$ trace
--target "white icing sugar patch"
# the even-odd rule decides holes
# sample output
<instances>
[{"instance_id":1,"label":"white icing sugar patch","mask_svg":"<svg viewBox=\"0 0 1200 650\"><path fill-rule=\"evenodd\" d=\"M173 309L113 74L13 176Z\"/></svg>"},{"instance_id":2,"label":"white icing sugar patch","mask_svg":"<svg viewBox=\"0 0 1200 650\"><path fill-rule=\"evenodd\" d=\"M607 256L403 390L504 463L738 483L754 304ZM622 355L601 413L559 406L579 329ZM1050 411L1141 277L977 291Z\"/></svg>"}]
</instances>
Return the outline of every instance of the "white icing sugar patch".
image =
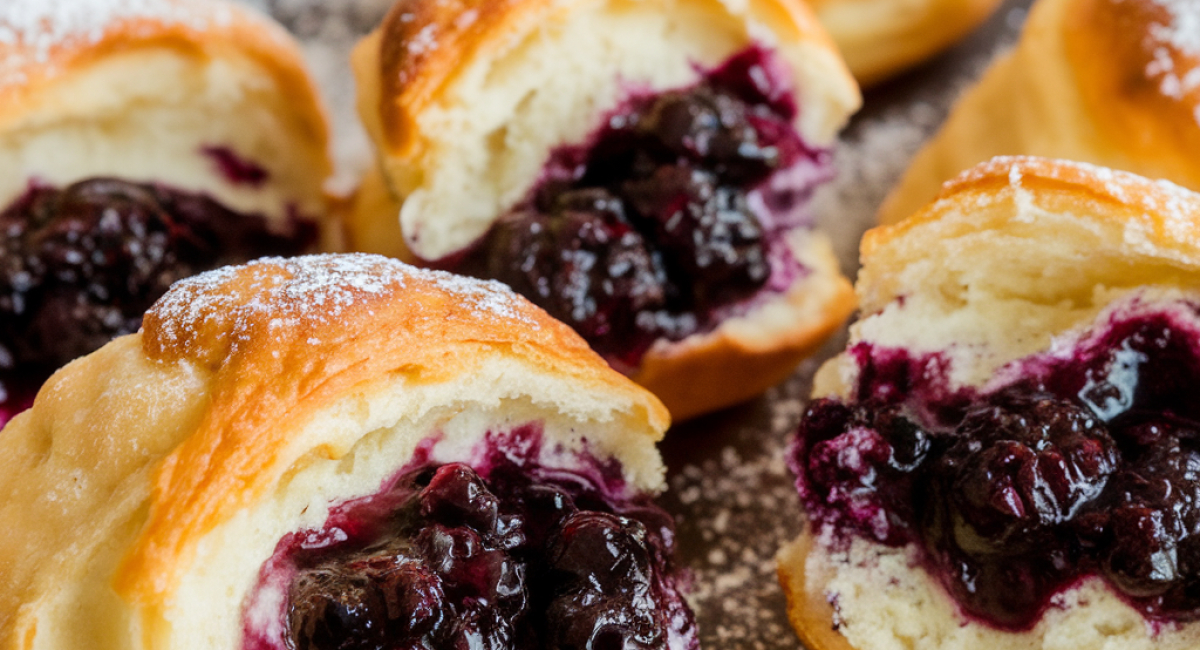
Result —
<instances>
[{"instance_id":1,"label":"white icing sugar patch","mask_svg":"<svg viewBox=\"0 0 1200 650\"><path fill-rule=\"evenodd\" d=\"M1169 44L1182 52L1193 55L1200 54L1200 0L1154 0L1155 3L1167 10L1171 17L1168 24L1153 24L1150 28L1151 36L1160 42Z\"/></svg>"},{"instance_id":2,"label":"white icing sugar patch","mask_svg":"<svg viewBox=\"0 0 1200 650\"><path fill-rule=\"evenodd\" d=\"M1200 55L1200 0L1154 0L1155 4L1166 10L1169 19L1164 23L1152 23L1148 29L1151 42L1160 45L1153 50L1151 62L1147 64L1145 71L1147 78L1158 81L1159 91L1166 97L1181 100L1200 86L1200 67L1179 69L1176 53L1193 58ZM1196 122L1200 123L1200 107L1198 109Z\"/></svg>"},{"instance_id":3,"label":"white icing sugar patch","mask_svg":"<svg viewBox=\"0 0 1200 650\"><path fill-rule=\"evenodd\" d=\"M364 254L316 255L293 258L265 258L240 267L224 267L176 283L151 310L161 316L161 335L169 341L181 341L200 324L231 319L241 321L240 315L253 314L267 315L270 330L288 328L300 322L325 323L336 322L346 310L366 296L383 294L406 286L410 280L430 283L439 289L458 296L474 312L521 323L537 329L537 324L517 307L518 296L503 284L456 276L445 272L419 269L390 258ZM246 341L247 333L234 327L234 337ZM288 274L279 274L279 266Z\"/></svg>"},{"instance_id":4,"label":"white icing sugar patch","mask_svg":"<svg viewBox=\"0 0 1200 650\"><path fill-rule=\"evenodd\" d=\"M25 78L24 68L49 62L52 52L59 46L75 43L92 44L99 42L113 26L130 19L142 19L164 24L183 24L195 29L204 29L230 23L234 12L229 4L215 0L0 0L0 45L19 49L0 58L0 84L21 83Z\"/></svg>"}]
</instances>

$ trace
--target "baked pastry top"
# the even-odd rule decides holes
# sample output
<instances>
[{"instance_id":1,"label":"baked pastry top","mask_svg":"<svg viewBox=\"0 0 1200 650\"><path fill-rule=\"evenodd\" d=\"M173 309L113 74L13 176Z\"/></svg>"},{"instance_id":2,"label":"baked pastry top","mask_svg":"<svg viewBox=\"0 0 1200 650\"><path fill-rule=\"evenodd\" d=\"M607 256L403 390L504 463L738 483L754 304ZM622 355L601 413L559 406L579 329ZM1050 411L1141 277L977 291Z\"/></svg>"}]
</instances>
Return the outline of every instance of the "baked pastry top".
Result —
<instances>
[{"instance_id":1,"label":"baked pastry top","mask_svg":"<svg viewBox=\"0 0 1200 650\"><path fill-rule=\"evenodd\" d=\"M0 439L0 506L8 531L0 541L0 647L275 647L307 642L288 612L311 610L287 601L287 579L338 569L338 540L351 536L351 561L365 529L378 528L381 505L422 485L444 464L467 484L438 479L432 484L476 490L480 474L501 498L510 489L559 490L573 496L580 511L571 531L599 522L618 539L649 540L652 584L631 611L666 611L637 632L674 647L689 647L689 617L662 567L671 539L656 527L671 525L643 499L661 488L663 468L653 446L669 422L661 403L610 369L571 331L498 284L469 280L373 256L315 256L229 267L178 283L147 315L142 332L119 339L59 371L43 388L32 409L13 420ZM453 561L443 579L448 601L444 629L482 614L455 604ZM305 549L328 548L334 567L304 565ZM527 513L526 525L506 514L507 530L534 539L535 519ZM535 607L540 601L537 572L530 567L526 586ZM534 487L503 477L525 469ZM586 623L589 611L561 607ZM573 548L558 532L554 548Z\"/></svg>"},{"instance_id":2,"label":"baked pastry top","mask_svg":"<svg viewBox=\"0 0 1200 650\"><path fill-rule=\"evenodd\" d=\"M971 166L998 155L1030 155L1084 161L1153 178L1163 178L1192 189L1200 189L1200 171L1191 152L1200 144L1200 124L1195 117L1200 104L1200 45L1196 36L1194 3L1185 0L1042 0L1033 5L1015 50L995 62L975 85L962 96L935 137L921 150L879 211L880 223L896 223L917 211L937 194L940 184Z\"/></svg>"},{"instance_id":3,"label":"baked pastry top","mask_svg":"<svg viewBox=\"0 0 1200 650\"><path fill-rule=\"evenodd\" d=\"M790 460L810 522L803 537L780 554L780 577L789 593L791 619L802 637L815 648L868 648L910 643L917 648L1191 648L1198 642L1195 550L1200 548L1200 415L1190 394L1200 371L1200 296L1195 292L1200 255L1192 235L1200 218L1200 197L1178 186L1084 164L1033 158L997 158L960 175L929 205L907 221L867 233L858 288L864 316L852 327L848 349L821 369Z\"/></svg>"}]
</instances>

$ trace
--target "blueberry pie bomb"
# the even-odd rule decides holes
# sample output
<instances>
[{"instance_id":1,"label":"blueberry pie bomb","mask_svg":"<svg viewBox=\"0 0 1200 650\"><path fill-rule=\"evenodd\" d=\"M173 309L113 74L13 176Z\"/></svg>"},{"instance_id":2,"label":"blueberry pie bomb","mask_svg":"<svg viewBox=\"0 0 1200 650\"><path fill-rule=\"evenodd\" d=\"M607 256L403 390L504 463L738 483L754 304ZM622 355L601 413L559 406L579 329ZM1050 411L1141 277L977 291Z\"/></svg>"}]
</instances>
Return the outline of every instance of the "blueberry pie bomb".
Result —
<instances>
[{"instance_id":1,"label":"blueberry pie bomb","mask_svg":"<svg viewBox=\"0 0 1200 650\"><path fill-rule=\"evenodd\" d=\"M667 410L650 394L607 366L575 333L502 285L412 267L377 255L278 257L211 271L177 283L147 313L142 331L115 340L52 376L29 411L12 421L0 439L0 648L203 648L207 650L499 649L692 650L698 647L693 616L682 599L672 564L673 520L650 500L663 486L663 467L654 445L669 423Z\"/></svg>"},{"instance_id":2,"label":"blueberry pie bomb","mask_svg":"<svg viewBox=\"0 0 1200 650\"><path fill-rule=\"evenodd\" d=\"M832 176L830 147L840 126L859 102L858 90L828 38L801 0L712 1L708 0L401 0L354 54L361 115L379 152L380 171L369 179L373 197L387 187L398 208L357 214L349 227L353 246L403 248L422 264L503 282L575 329L606 361L660 397L676 419L746 400L784 377L850 314L854 292L840 274L825 237L814 232L807 204L815 187Z\"/></svg>"},{"instance_id":3,"label":"blueberry pie bomb","mask_svg":"<svg viewBox=\"0 0 1200 650\"><path fill-rule=\"evenodd\" d=\"M1196 154L1200 147L1200 3L1195 0L1036 0L1015 49L996 60L976 85L963 94L937 135L920 151L879 212L881 224L900 222L934 198L941 184L965 169L998 155L1031 155L1084 161L1176 183L1200 192L1200 167Z\"/></svg>"},{"instance_id":4,"label":"blueberry pie bomb","mask_svg":"<svg viewBox=\"0 0 1200 650\"><path fill-rule=\"evenodd\" d=\"M281 27L239 5L218 0L0 0L0 426L27 406L41 384L59 366L139 327L144 311L176 280L215 267L268 254L294 254L313 248L322 236L318 224L326 209L322 183L329 171L326 119L297 47Z\"/></svg>"},{"instance_id":5,"label":"blueberry pie bomb","mask_svg":"<svg viewBox=\"0 0 1200 650\"><path fill-rule=\"evenodd\" d=\"M808 520L804 535L780 552L780 579L788 593L791 621L812 650L882 649L939 650L1193 650L1200 646L1200 289L1200 196L1172 184L1083 164L1036 158L998 158L967 171L946 185L936 201L901 224L872 230L863 241L858 291L863 316L852 328L847 350L821 368L789 458Z\"/></svg>"}]
</instances>

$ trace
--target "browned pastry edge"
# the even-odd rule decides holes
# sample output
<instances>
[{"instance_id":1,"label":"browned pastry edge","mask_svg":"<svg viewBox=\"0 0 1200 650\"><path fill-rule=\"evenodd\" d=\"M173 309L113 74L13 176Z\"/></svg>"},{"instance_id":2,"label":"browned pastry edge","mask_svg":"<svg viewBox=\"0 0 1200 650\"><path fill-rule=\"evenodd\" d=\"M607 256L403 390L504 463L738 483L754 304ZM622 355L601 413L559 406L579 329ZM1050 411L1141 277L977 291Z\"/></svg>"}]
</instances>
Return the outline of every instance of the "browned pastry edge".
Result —
<instances>
[{"instance_id":1,"label":"browned pastry edge","mask_svg":"<svg viewBox=\"0 0 1200 650\"><path fill-rule=\"evenodd\" d=\"M839 275L825 279L830 283L829 294L820 303L820 312L815 318L777 338L750 343L733 335L726 326L706 335L696 335L677 343L653 347L643 358L641 368L631 377L635 382L653 392L666 406L675 420L682 420L743 402L760 394L788 377L802 360L814 353L852 314L857 303L853 289L848 280Z\"/></svg>"},{"instance_id":2,"label":"browned pastry edge","mask_svg":"<svg viewBox=\"0 0 1200 650\"><path fill-rule=\"evenodd\" d=\"M375 142L376 146L385 149L387 157L412 160L419 159L422 146L415 127L415 118L433 104L441 91L454 81L466 63L488 55L488 51L501 47L507 38L536 21L544 21L548 15L566 13L588 0L398 0L380 27L358 47L378 47L378 70L369 71L381 80L376 99L384 142ZM813 41L831 49L835 47L802 0L749 0L751 12L777 33L781 41ZM375 58L363 53L355 56L367 62Z\"/></svg>"},{"instance_id":3,"label":"browned pastry edge","mask_svg":"<svg viewBox=\"0 0 1200 650\"><path fill-rule=\"evenodd\" d=\"M1000 156L963 172L943 185L935 200L914 215L899 223L877 227L866 232L861 243L861 257L865 262L890 242L913 230L942 219L947 212L967 206L984 204L1003 200L1014 201L1013 193L1025 189L1041 194L1036 202L1039 207L1068 209L1101 202L1106 210L1089 212L1087 217L1121 229L1138 228L1138 234L1157 247L1160 255L1176 255L1184 259L1200 259L1200 241L1194 235L1195 231L1181 231L1183 227L1200 228L1200 205L1195 194L1172 184L1087 164L1028 156ZM979 229L982 224L966 224L962 226Z\"/></svg>"},{"instance_id":4,"label":"browned pastry edge","mask_svg":"<svg viewBox=\"0 0 1200 650\"><path fill-rule=\"evenodd\" d=\"M893 0L809 0L818 16L838 46L856 80L864 87L875 85L933 57L964 37L989 17L1000 4L1001 0L925 0L914 5ZM871 19L876 15L890 16L885 27L879 29L880 21ZM850 13L864 19L855 21Z\"/></svg>"},{"instance_id":5,"label":"browned pastry edge","mask_svg":"<svg viewBox=\"0 0 1200 650\"><path fill-rule=\"evenodd\" d=\"M810 592L806 587L806 561L815 541L807 527L804 533L781 549L777 557L777 577L787 599L788 620L808 650L857 650L836 630L834 609L821 592Z\"/></svg>"}]
</instances>

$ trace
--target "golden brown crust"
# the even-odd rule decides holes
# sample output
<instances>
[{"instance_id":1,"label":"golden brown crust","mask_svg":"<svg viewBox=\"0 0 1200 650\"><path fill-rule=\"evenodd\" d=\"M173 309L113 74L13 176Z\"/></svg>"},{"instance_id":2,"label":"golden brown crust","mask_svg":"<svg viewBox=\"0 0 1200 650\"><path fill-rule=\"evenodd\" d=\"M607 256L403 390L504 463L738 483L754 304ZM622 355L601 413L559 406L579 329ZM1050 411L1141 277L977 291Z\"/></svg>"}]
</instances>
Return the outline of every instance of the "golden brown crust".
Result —
<instances>
[{"instance_id":1,"label":"golden brown crust","mask_svg":"<svg viewBox=\"0 0 1200 650\"><path fill-rule=\"evenodd\" d=\"M1062 25L1065 54L1075 72L1082 101L1097 124L1097 131L1105 135L1103 144L1116 150L1114 154L1145 162L1145 170L1130 167L1130 171L1150 172L1194 188L1200 188L1200 169L1194 153L1200 149L1200 84L1195 77L1200 71L1200 34L1185 32L1196 27L1171 13L1166 2L1143 0L1073 0L1063 15L1069 17Z\"/></svg>"},{"instance_id":2,"label":"golden brown crust","mask_svg":"<svg viewBox=\"0 0 1200 650\"><path fill-rule=\"evenodd\" d=\"M906 173L879 211L880 223L895 223L912 214L933 198L940 184L969 167L998 155L1031 155L1085 161L1154 178L1164 178L1193 189L1200 189L1200 169L1194 154L1200 144L1200 85L1195 80L1200 71L1200 48L1185 16L1172 13L1186 10L1187 4L1160 0L1042 0L1034 5L1015 51L997 61L957 103L942 129L917 155Z\"/></svg>"},{"instance_id":3,"label":"golden brown crust","mask_svg":"<svg viewBox=\"0 0 1200 650\"><path fill-rule=\"evenodd\" d=\"M928 0L918 3L899 2L895 0L820 0L811 2L819 18L837 44L855 78L862 86L869 86L884 80L937 54L960 39L990 16L999 4L1000 0Z\"/></svg>"},{"instance_id":4,"label":"golden brown crust","mask_svg":"<svg viewBox=\"0 0 1200 650\"><path fill-rule=\"evenodd\" d=\"M299 126L298 133L305 133L324 148L329 138L327 119L313 82L307 73L299 47L281 27L241 6L224 0L156 0L159 16L125 14L115 10L109 15L99 14L98 18L109 18L104 25L87 25L87 29L59 34L21 31L26 25L3 24L4 13L0 13L0 25L17 31L12 40L0 39L0 130L26 115L34 99L56 83L116 52L128 52L143 49L168 48L206 59L214 59L233 53L248 57L269 71L286 95L296 98L293 106ZM15 4L33 5L24 0Z\"/></svg>"},{"instance_id":5,"label":"golden brown crust","mask_svg":"<svg viewBox=\"0 0 1200 650\"><path fill-rule=\"evenodd\" d=\"M411 160L420 159L422 147L415 118L437 101L442 90L454 81L466 63L504 46L514 37L592 0L400 0L391 10L378 30L360 44L354 54L359 80L379 78L379 86L373 99L378 105L362 107L368 112L378 115L383 142L376 142L390 157ZM751 12L777 33L782 42L808 40L832 49L834 45L802 0L751 0ZM669 10L669 2L651 0L664 5L664 10Z\"/></svg>"},{"instance_id":6,"label":"golden brown crust","mask_svg":"<svg viewBox=\"0 0 1200 650\"><path fill-rule=\"evenodd\" d=\"M787 599L787 610L790 623L808 650L856 650L836 629L834 609L821 591L811 591L807 588L808 578L806 574L807 559L815 543L810 531L806 530L801 536L781 549L777 557L777 571L778 579Z\"/></svg>"},{"instance_id":7,"label":"golden brown crust","mask_svg":"<svg viewBox=\"0 0 1200 650\"><path fill-rule=\"evenodd\" d=\"M418 382L441 382L470 373L485 349L501 349L545 372L575 379L599 392L619 392L641 405L657 430L665 429L669 417L660 403L613 371L568 328L524 300L494 284L469 283L446 273L399 271L395 262L356 256L315 262L267 261L212 274L176 286L146 314L142 336L143 351L151 361L174 364L184 361L212 370L211 402L198 429L168 455L156 472L148 520L116 579L117 590L135 601L148 601L166 592L188 546L257 495L268 478L258 470L283 448L291 425L359 385L389 373L402 372ZM345 272L371 278L358 287L339 276ZM369 269L345 268L347 258Z\"/></svg>"},{"instance_id":8,"label":"golden brown crust","mask_svg":"<svg viewBox=\"0 0 1200 650\"><path fill-rule=\"evenodd\" d=\"M635 382L653 392L666 406L674 420L678 421L737 404L757 396L788 377L801 361L814 353L849 318L857 303L853 289L847 279L840 277L830 278L829 294L820 301L820 305L808 310L813 317L807 322L800 322L783 336L765 341L748 340L725 326L708 335L694 336L678 343L653 347L644 357L639 370L631 376Z\"/></svg>"},{"instance_id":9,"label":"golden brown crust","mask_svg":"<svg viewBox=\"0 0 1200 650\"><path fill-rule=\"evenodd\" d=\"M388 186L381 168L377 164L369 170L348 202L344 214L345 236L347 249L352 251L379 254L417 264L417 258L405 245L399 222L400 203Z\"/></svg>"},{"instance_id":10,"label":"golden brown crust","mask_svg":"<svg viewBox=\"0 0 1200 650\"><path fill-rule=\"evenodd\" d=\"M926 224L944 219L947 213L971 206L979 207L1002 201L1016 201L1015 193L1025 191L1037 195L1037 206L1047 209L1070 209L1099 224L1137 232L1140 239L1153 246L1157 254L1200 266L1200 241L1193 235L1200 227L1200 196L1171 184L1083 163L1027 156L996 158L965 171L943 185L935 200L910 218L897 224L875 228L865 233L861 247L864 264L881 248ZM980 229L984 224L974 223L966 226Z\"/></svg>"}]
</instances>

